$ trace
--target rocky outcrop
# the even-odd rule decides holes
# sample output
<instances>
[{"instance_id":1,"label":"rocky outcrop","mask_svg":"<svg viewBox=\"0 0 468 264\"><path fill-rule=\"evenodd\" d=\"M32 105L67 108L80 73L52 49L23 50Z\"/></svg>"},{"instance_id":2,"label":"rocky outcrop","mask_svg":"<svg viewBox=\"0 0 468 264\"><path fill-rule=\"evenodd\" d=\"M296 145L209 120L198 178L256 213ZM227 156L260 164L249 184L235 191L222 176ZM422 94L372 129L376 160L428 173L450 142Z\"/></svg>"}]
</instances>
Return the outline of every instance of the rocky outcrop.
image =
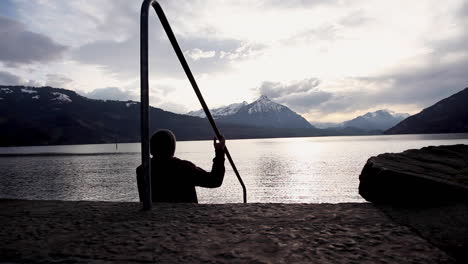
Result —
<instances>
[{"instance_id":1,"label":"rocky outcrop","mask_svg":"<svg viewBox=\"0 0 468 264\"><path fill-rule=\"evenodd\" d=\"M468 195L468 145L451 145L449 146L426 147L418 150L415 149L407 150L401 153L385 153L369 159L363 169L359 178L360 179L359 192L362 197L371 202L380 203L405 204L422 203L441 203L453 201L462 201L467 199Z\"/></svg>"}]
</instances>

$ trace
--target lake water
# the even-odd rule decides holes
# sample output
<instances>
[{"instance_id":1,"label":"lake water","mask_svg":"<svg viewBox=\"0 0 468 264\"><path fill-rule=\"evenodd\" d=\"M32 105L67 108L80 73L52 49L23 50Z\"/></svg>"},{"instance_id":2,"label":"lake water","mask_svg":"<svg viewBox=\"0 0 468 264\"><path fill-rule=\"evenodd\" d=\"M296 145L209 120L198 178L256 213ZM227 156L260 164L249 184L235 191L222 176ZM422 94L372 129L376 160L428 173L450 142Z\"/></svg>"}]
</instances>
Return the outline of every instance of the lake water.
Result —
<instances>
[{"instance_id":1,"label":"lake water","mask_svg":"<svg viewBox=\"0 0 468 264\"><path fill-rule=\"evenodd\" d=\"M358 193L359 175L365 163L369 157L386 152L399 152L408 149L434 145L468 144L468 134L438 134L436 135L415 135L324 137L229 140L227 145L248 190L248 202L317 203L364 202ZM138 201L138 195L136 186L135 169L140 163L140 145L136 143L123 144L108 144L26 147L0 148L0 198L7 198L67 200ZM215 189L197 188L199 203L225 203L242 202L242 190L227 160L226 161L226 176L222 187ZM214 153L212 141L186 141L177 143L176 156L193 162L200 167L210 170Z\"/></svg>"}]
</instances>

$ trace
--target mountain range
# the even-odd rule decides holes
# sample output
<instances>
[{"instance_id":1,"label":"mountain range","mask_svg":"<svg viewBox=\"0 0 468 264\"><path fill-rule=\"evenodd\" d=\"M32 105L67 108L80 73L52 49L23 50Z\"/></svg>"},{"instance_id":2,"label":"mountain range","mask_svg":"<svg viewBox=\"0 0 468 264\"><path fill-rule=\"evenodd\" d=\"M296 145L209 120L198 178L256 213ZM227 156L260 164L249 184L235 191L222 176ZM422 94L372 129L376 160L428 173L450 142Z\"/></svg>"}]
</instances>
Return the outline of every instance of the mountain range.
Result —
<instances>
[{"instance_id":1,"label":"mountain range","mask_svg":"<svg viewBox=\"0 0 468 264\"><path fill-rule=\"evenodd\" d=\"M218 121L227 123L259 127L283 128L314 129L314 127L304 118L287 107L272 101L267 96L263 95L258 98L258 99L251 103L244 102L230 105L223 107L217 108L213 110L213 115ZM204 117L206 116L198 110L199 111L189 112L188 115Z\"/></svg>"},{"instance_id":2,"label":"mountain range","mask_svg":"<svg viewBox=\"0 0 468 264\"><path fill-rule=\"evenodd\" d=\"M69 90L47 87L40 88L17 86L0 86L0 110L2 114L0 121L0 146L19 145L72 144L119 142L134 142L139 140L140 116L139 102L108 101L89 99ZM168 112L152 107L150 111L152 130L162 126L177 130L177 136L183 139L204 138L209 134L208 122L200 119ZM192 128L190 132L179 128L187 125Z\"/></svg>"},{"instance_id":3,"label":"mountain range","mask_svg":"<svg viewBox=\"0 0 468 264\"><path fill-rule=\"evenodd\" d=\"M81 144L129 142L138 142L140 138L140 103L133 101L98 100L86 98L70 90L48 87L0 86L0 146L36 145ZM405 118L406 114L398 114L385 110L368 113L343 123L339 126L323 129L316 128L301 116L285 106L274 102L264 95L251 103L243 102L212 110L220 131L229 139L245 138L296 137L350 135L378 134L391 123L397 123L399 119ZM402 133L437 133L468 132L468 113L465 105L468 98L468 88L441 101L418 114L407 118L385 132L389 134ZM190 140L211 139L214 134L206 118L199 112L194 111L187 115L171 113L158 108L150 107L150 130L154 131L159 128L165 128L173 130L179 140Z\"/></svg>"},{"instance_id":4,"label":"mountain range","mask_svg":"<svg viewBox=\"0 0 468 264\"><path fill-rule=\"evenodd\" d=\"M213 117L218 120L231 123L256 126L269 127L296 128L307 128L316 127L321 129L342 130L345 128L352 128L364 131L382 131L387 130L406 118L411 115L404 113L400 114L389 110L380 110L373 112L369 112L363 115L341 123L331 123L309 122L301 116L285 106L272 101L266 96L262 96L250 104L246 102L232 104L222 107L215 108L211 110ZM195 116L204 118L206 116L201 108L200 110L188 112L187 115Z\"/></svg>"},{"instance_id":5,"label":"mountain range","mask_svg":"<svg viewBox=\"0 0 468 264\"><path fill-rule=\"evenodd\" d=\"M35 145L82 144L128 142L138 142L140 138L140 102L130 101L97 100L84 97L70 90L48 87L0 86L0 110L2 114L0 118L0 146ZM171 129L176 135L178 140L189 140L212 139L214 135L208 121L204 118L172 113L158 108L150 107L150 132L162 128ZM257 138L311 136L324 135L323 131L313 128L287 128L283 126L271 127L252 126L218 120L218 126L226 138Z\"/></svg>"},{"instance_id":6,"label":"mountain range","mask_svg":"<svg viewBox=\"0 0 468 264\"><path fill-rule=\"evenodd\" d=\"M369 112L361 116L359 116L351 120L343 122L343 127L351 127L363 129L368 130L386 130L392 127L400 122L410 116L409 114L405 113L396 113L392 111L388 110L379 110L374 112Z\"/></svg>"},{"instance_id":7,"label":"mountain range","mask_svg":"<svg viewBox=\"0 0 468 264\"><path fill-rule=\"evenodd\" d=\"M229 105L216 108L210 109L210 111L214 119L217 119L221 117L231 115L239 111L240 108L249 104L245 101L241 102L243 103L234 103ZM199 117L204 118L206 117L205 112L201 108L200 110L187 112L187 115Z\"/></svg>"},{"instance_id":8,"label":"mountain range","mask_svg":"<svg viewBox=\"0 0 468 264\"><path fill-rule=\"evenodd\" d=\"M409 117L391 128L385 131L385 134L415 134L438 133L468 133L468 88L466 88L461 91L451 96L440 101L429 107L424 109L419 113Z\"/></svg>"},{"instance_id":9,"label":"mountain range","mask_svg":"<svg viewBox=\"0 0 468 264\"><path fill-rule=\"evenodd\" d=\"M394 126L411 115L404 113L396 113L390 110L384 109L382 110L378 110L374 112L369 112L365 114L349 120L340 123L324 122L326 123L318 122L311 122L311 124L318 128L325 129L339 129L350 128L359 129L365 131L384 131Z\"/></svg>"}]
</instances>

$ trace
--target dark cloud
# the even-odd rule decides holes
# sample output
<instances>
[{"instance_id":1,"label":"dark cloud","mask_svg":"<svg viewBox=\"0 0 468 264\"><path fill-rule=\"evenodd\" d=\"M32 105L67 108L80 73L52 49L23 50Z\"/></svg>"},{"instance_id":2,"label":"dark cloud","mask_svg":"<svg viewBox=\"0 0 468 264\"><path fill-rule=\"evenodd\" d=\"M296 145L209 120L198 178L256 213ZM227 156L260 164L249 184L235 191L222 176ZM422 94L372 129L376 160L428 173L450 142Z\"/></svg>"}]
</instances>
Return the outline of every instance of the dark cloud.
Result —
<instances>
[{"instance_id":1,"label":"dark cloud","mask_svg":"<svg viewBox=\"0 0 468 264\"><path fill-rule=\"evenodd\" d=\"M365 111L371 108L386 107L390 105L402 105L415 106L421 109L428 107L441 100L460 91L468 86L468 60L463 60L457 63L443 64L438 65L434 64L418 69L405 69L382 76L361 78L350 78L343 80L341 86L345 89L349 85L348 89L341 91L330 93L330 96L320 104L310 107L309 111L317 112L325 114L350 112L357 111ZM361 90L359 86L363 87Z\"/></svg>"},{"instance_id":2,"label":"dark cloud","mask_svg":"<svg viewBox=\"0 0 468 264\"><path fill-rule=\"evenodd\" d=\"M138 76L140 68L140 30L139 17L139 8L134 1L120 0L112 1L112 5L106 5L106 9L101 11L99 19L93 19L96 30L102 34L102 38L85 44L72 50L71 54L71 58L76 61L86 64L97 65L109 72L117 75L123 78L130 78ZM153 60L150 60L150 70L156 71L162 74L168 72L178 65L167 65L173 61L166 58L176 59L172 50L168 49L168 44L160 40L161 36L161 27L152 14L149 19L149 32L150 42L149 49L150 55ZM89 14L92 19L96 14ZM153 55L155 51L157 54Z\"/></svg>"},{"instance_id":3,"label":"dark cloud","mask_svg":"<svg viewBox=\"0 0 468 264\"><path fill-rule=\"evenodd\" d=\"M332 94L331 93L319 90L315 90L302 94L293 94L286 97L283 97L278 100L279 103L282 103L287 105L294 110L300 113L306 113L310 111L310 109L314 109L320 108L323 103L326 102L332 98Z\"/></svg>"},{"instance_id":4,"label":"dark cloud","mask_svg":"<svg viewBox=\"0 0 468 264\"><path fill-rule=\"evenodd\" d=\"M301 93L305 93L310 91L315 88L320 84L320 80L315 78L307 79L291 83L292 84L285 84L278 82L263 82L260 87L259 91L261 95L265 95L273 99L278 99L282 97L287 96L294 94Z\"/></svg>"},{"instance_id":5,"label":"dark cloud","mask_svg":"<svg viewBox=\"0 0 468 264\"><path fill-rule=\"evenodd\" d=\"M93 91L86 93L82 94L86 97L94 99L107 100L117 100L122 101L133 100L137 100L138 98L136 95L129 91L125 91L120 89L116 87L105 87L107 88L102 88L94 89Z\"/></svg>"},{"instance_id":6,"label":"dark cloud","mask_svg":"<svg viewBox=\"0 0 468 264\"><path fill-rule=\"evenodd\" d=\"M97 65L110 72L123 75L124 78L135 77L139 71L139 20L135 19L139 16L139 11L133 1L126 1L116 0L110 5L106 5L106 8L101 12L99 17L95 17L95 13L91 13L86 16L95 24L96 31L102 35L102 38L85 44L72 50L71 55L72 59L81 63L88 64ZM154 33L151 27L150 32Z\"/></svg>"},{"instance_id":7,"label":"dark cloud","mask_svg":"<svg viewBox=\"0 0 468 264\"><path fill-rule=\"evenodd\" d=\"M391 82L390 86L373 94L371 100L377 103L410 104L414 104L423 107L429 106L438 101L455 93L468 86L468 60L464 59L457 62L443 63L434 63L426 66L419 69L402 71L386 76L376 77L368 80L374 82Z\"/></svg>"},{"instance_id":8,"label":"dark cloud","mask_svg":"<svg viewBox=\"0 0 468 264\"><path fill-rule=\"evenodd\" d=\"M370 77L352 77L342 80L340 85L343 90L330 92L325 87L321 87L319 82L314 79L305 80L289 85L271 82L264 82L259 89L260 92L280 103L286 104L294 110L303 113L313 112L324 114L341 113L359 111L365 111L371 108L386 107L390 105L410 105L423 109L463 89L468 87L468 57L460 58L456 61L444 61L442 56L448 54L436 52L429 59L430 63L416 68L404 67L392 72L383 75ZM420 58L428 61L428 57Z\"/></svg>"},{"instance_id":9,"label":"dark cloud","mask_svg":"<svg viewBox=\"0 0 468 264\"><path fill-rule=\"evenodd\" d=\"M119 35L129 35L133 34L135 29L139 27L140 19L139 21L140 13L140 1L117 0L113 0L111 5L107 1L103 1L99 4L103 4L100 9L105 8L105 10L99 10L98 17L94 17L94 21L96 24L96 29L101 32L109 34L109 33L114 36Z\"/></svg>"},{"instance_id":10,"label":"dark cloud","mask_svg":"<svg viewBox=\"0 0 468 264\"><path fill-rule=\"evenodd\" d=\"M276 102L284 104L301 113L306 113L312 108L320 107L319 105L329 100L332 96L332 94L321 90L317 88L321 83L319 79L315 78L312 78L285 84L278 82L263 82L261 86L258 88L259 94L267 96Z\"/></svg>"},{"instance_id":11,"label":"dark cloud","mask_svg":"<svg viewBox=\"0 0 468 264\"><path fill-rule=\"evenodd\" d=\"M139 69L139 47L138 40L135 36L133 40L129 39L122 41L116 41L108 40L96 41L82 46L76 49L72 53L72 58L79 62L87 64L98 65L108 71L119 74L123 74L125 78L137 76Z\"/></svg>"},{"instance_id":12,"label":"dark cloud","mask_svg":"<svg viewBox=\"0 0 468 264\"><path fill-rule=\"evenodd\" d=\"M61 57L61 56L66 49L66 47L53 41L53 40L46 36L26 30L25 26L21 23L6 17L0 16L0 61L1 61L10 66L16 66L20 64L27 64L37 62L43 63L55 60Z\"/></svg>"},{"instance_id":13,"label":"dark cloud","mask_svg":"<svg viewBox=\"0 0 468 264\"><path fill-rule=\"evenodd\" d=\"M428 107L441 100L468 87L468 58L457 62L445 63L433 63L417 69L403 68L400 70L380 76L361 78L348 78L342 82L342 87L346 88L348 84L350 89L339 92L334 92L330 98L316 107L309 109L314 111L326 114L332 113L362 110L366 110L380 106L397 105L410 105L415 106L421 109ZM360 89L356 86L356 82L359 84L366 89Z\"/></svg>"},{"instance_id":14,"label":"dark cloud","mask_svg":"<svg viewBox=\"0 0 468 264\"><path fill-rule=\"evenodd\" d=\"M2 71L0 71L0 84L5 85L18 85L23 84L23 83L20 77L17 76L8 72Z\"/></svg>"},{"instance_id":15,"label":"dark cloud","mask_svg":"<svg viewBox=\"0 0 468 264\"><path fill-rule=\"evenodd\" d=\"M107 10L101 15L105 18L96 21L96 28L104 34L122 35L122 38L115 39L97 40L78 47L72 51L72 58L80 63L98 65L110 72L125 78L138 76L140 67L140 27L139 20L134 18L139 17L139 9L132 1L120 0L113 2L111 10ZM192 3L177 4L172 1L162 1L161 3L172 26L180 46L192 70L196 74L216 72L221 72L229 69L232 61L245 58L263 48L256 45L249 45L235 39L224 39L215 37L215 34L204 34L212 37L187 36L178 34L177 27L186 16L194 13L191 7ZM183 77L185 74L163 29L158 19L151 9L149 20L149 54L150 72L152 76L177 77ZM214 56L200 59L194 59L187 55L195 50L199 50L206 53L214 53Z\"/></svg>"},{"instance_id":16,"label":"dark cloud","mask_svg":"<svg viewBox=\"0 0 468 264\"><path fill-rule=\"evenodd\" d=\"M47 79L45 85L48 86L59 88L63 88L63 87L73 81L72 80L72 79L60 74L47 74L46 77Z\"/></svg>"},{"instance_id":17,"label":"dark cloud","mask_svg":"<svg viewBox=\"0 0 468 264\"><path fill-rule=\"evenodd\" d=\"M0 1L0 16L13 17L16 15L16 7L13 1L11 0L4 0Z\"/></svg>"},{"instance_id":18,"label":"dark cloud","mask_svg":"<svg viewBox=\"0 0 468 264\"><path fill-rule=\"evenodd\" d=\"M136 34L122 41L114 41L110 40L93 42L80 47L75 50L72 55L73 59L80 62L90 64L99 65L110 71L121 75L125 77L134 76L139 74L140 53L139 34ZM239 41L224 39L219 40L213 39L205 39L205 41L198 39L180 38L180 46L183 51L190 51L198 48L204 52L210 52L214 51L216 55L212 57L196 60L192 59L188 56L185 57L194 73L220 72L227 69L229 65L229 58L219 58L220 52L233 52L243 44ZM184 76L184 72L166 35L159 29L150 31L149 54L150 69L152 76Z\"/></svg>"},{"instance_id":19,"label":"dark cloud","mask_svg":"<svg viewBox=\"0 0 468 264\"><path fill-rule=\"evenodd\" d=\"M0 71L0 85L21 85L37 87L42 86L44 85L39 82L31 80L27 81L24 80L20 77L11 73L4 71Z\"/></svg>"}]
</instances>

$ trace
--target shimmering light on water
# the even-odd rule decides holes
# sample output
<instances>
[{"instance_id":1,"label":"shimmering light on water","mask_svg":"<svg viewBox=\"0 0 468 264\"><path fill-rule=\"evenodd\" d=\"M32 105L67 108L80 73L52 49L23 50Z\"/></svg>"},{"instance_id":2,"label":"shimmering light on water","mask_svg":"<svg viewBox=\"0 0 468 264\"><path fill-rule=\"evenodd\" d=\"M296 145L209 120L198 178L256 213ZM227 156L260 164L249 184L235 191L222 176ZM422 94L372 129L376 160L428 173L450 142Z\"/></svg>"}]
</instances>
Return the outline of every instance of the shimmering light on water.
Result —
<instances>
[{"instance_id":1,"label":"shimmering light on water","mask_svg":"<svg viewBox=\"0 0 468 264\"><path fill-rule=\"evenodd\" d=\"M435 135L358 136L352 137L322 137L267 139L229 140L228 146L247 187L249 202L279 202L294 203L299 202L312 203L363 202L357 191L359 182L358 177L367 159L371 156L386 152L400 152L407 149L435 145L468 144L468 134L441 134ZM135 169L140 163L140 145L136 143L130 144L113 144L58 146L0 148L0 153L13 153L43 154L24 156L0 156L0 168L2 172L0 180L0 197L5 198L76 200L136 201L138 197L135 179ZM199 202L204 203L242 202L241 188L231 168L226 160L226 174L223 186L216 189L198 188ZM211 141L178 142L176 154L179 158L190 160L202 168L210 169L214 153ZM51 153L62 153L57 155Z\"/></svg>"}]
</instances>

